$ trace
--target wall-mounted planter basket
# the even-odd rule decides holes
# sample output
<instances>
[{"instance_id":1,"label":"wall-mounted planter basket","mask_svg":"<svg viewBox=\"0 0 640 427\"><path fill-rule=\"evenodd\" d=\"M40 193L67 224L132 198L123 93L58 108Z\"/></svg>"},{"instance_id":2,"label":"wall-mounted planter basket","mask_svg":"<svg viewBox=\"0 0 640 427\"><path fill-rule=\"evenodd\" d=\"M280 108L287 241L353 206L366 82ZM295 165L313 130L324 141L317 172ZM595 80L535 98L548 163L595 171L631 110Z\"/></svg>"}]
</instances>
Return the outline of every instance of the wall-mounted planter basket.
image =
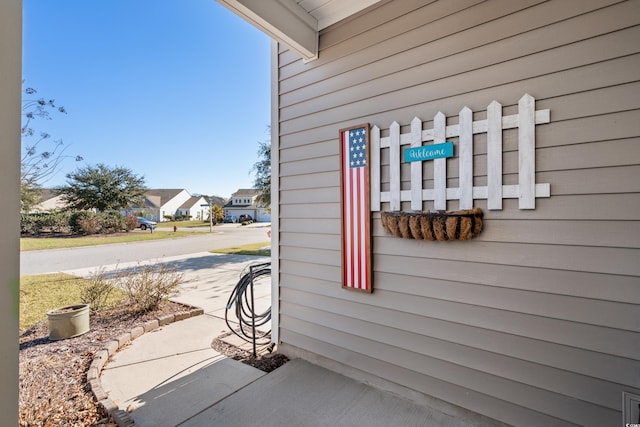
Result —
<instances>
[{"instance_id":1,"label":"wall-mounted planter basket","mask_svg":"<svg viewBox=\"0 0 640 427\"><path fill-rule=\"evenodd\" d=\"M381 219L382 225L386 232L395 236L409 239L446 241L453 240L467 240L477 236L481 232L483 225L483 213L480 207L468 210L437 212L381 212Z\"/></svg>"}]
</instances>

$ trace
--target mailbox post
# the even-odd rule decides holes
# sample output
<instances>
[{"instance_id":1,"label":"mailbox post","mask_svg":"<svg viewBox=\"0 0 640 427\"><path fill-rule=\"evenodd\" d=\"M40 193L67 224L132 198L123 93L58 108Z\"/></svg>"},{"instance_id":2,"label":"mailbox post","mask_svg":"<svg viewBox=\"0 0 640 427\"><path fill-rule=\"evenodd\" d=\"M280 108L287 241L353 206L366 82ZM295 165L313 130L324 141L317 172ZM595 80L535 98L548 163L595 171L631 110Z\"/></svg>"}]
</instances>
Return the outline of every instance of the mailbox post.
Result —
<instances>
[{"instance_id":1,"label":"mailbox post","mask_svg":"<svg viewBox=\"0 0 640 427\"><path fill-rule=\"evenodd\" d=\"M210 221L210 232L214 231L213 230L213 215L212 204L211 202L212 198L210 197L208 197L209 204L201 204L200 206L204 207L205 206L209 206L209 211L210 209L209 215Z\"/></svg>"}]
</instances>

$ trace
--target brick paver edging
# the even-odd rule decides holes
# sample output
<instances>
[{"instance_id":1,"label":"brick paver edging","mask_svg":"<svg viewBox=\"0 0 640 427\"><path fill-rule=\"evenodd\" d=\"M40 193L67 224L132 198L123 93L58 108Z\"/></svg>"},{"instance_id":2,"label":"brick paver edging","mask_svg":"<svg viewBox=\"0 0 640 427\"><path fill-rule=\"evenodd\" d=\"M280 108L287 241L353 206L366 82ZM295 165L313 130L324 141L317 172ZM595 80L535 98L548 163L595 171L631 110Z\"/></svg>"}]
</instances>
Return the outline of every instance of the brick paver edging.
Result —
<instances>
[{"instance_id":1,"label":"brick paver edging","mask_svg":"<svg viewBox=\"0 0 640 427\"><path fill-rule=\"evenodd\" d=\"M203 308L192 307L188 310L182 311L172 314L161 316L135 327L130 331L108 341L103 348L95 353L93 360L87 372L87 381L96 400L109 416L112 417L119 427L134 427L135 423L128 412L119 408L117 404L110 399L102 386L100 378L101 371L108 360L113 355L124 345L146 333L171 323L204 314Z\"/></svg>"}]
</instances>

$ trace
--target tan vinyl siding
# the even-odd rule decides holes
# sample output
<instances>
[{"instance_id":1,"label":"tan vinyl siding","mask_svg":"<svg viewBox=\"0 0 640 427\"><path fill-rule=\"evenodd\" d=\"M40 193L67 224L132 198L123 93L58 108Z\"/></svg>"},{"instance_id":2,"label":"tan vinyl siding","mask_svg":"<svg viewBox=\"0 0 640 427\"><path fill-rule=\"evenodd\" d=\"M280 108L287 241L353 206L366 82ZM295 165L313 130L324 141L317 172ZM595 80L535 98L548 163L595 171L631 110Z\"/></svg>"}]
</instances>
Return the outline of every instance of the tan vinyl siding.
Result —
<instances>
[{"instance_id":1,"label":"tan vinyl siding","mask_svg":"<svg viewBox=\"0 0 640 427\"><path fill-rule=\"evenodd\" d=\"M640 393L640 42L640 1L575 0L527 1L495 0L385 1L320 33L320 59L305 64L286 49L279 49L278 96L280 331L281 341L495 419L518 426L619 425L622 391ZM415 115L424 120L423 129L431 127L434 114L442 110L453 124L464 105L472 109L476 120L485 118L486 107L493 99L502 103L504 115L517 113L517 101L526 92L536 97L536 108L551 110L551 123L536 126L536 181L551 183L551 198L536 199L536 210L519 210L517 199L505 199L501 211L487 211L485 199L473 202L485 212L485 229L476 240L461 242L431 242L400 239L384 234L378 212L372 216L374 294L352 293L341 288L341 249L339 129L364 122L379 126L386 137L390 123L397 120L405 133ZM517 130L503 132L504 183L518 183ZM474 184L486 184L486 136L474 136ZM389 158L384 151L381 160L382 190L389 187ZM452 160L448 166L448 183L457 184L458 164ZM424 162L424 188L432 188L432 164ZM402 189L410 188L409 166L401 165ZM457 201L448 201L448 209L457 209ZM433 209L433 202L424 202L424 209Z\"/></svg>"}]
</instances>

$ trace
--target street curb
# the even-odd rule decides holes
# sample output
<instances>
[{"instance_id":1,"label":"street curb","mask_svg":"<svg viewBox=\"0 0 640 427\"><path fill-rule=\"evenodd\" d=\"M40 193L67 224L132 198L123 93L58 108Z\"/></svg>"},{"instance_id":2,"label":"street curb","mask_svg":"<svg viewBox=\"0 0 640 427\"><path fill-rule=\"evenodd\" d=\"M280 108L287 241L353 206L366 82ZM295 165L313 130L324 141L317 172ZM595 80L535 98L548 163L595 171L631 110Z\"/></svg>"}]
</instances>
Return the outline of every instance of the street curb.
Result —
<instances>
[{"instance_id":1,"label":"street curb","mask_svg":"<svg viewBox=\"0 0 640 427\"><path fill-rule=\"evenodd\" d=\"M117 404L109 398L101 383L100 376L103 369L109 358L116 354L123 346L147 332L153 331L161 326L167 325L175 322L204 314L204 309L181 303L179 303L189 309L174 314L161 316L134 327L128 332L108 341L102 349L98 350L95 354L87 372L87 382L96 401L104 410L116 423L120 427L135 427L135 422L127 411L119 408Z\"/></svg>"}]
</instances>

